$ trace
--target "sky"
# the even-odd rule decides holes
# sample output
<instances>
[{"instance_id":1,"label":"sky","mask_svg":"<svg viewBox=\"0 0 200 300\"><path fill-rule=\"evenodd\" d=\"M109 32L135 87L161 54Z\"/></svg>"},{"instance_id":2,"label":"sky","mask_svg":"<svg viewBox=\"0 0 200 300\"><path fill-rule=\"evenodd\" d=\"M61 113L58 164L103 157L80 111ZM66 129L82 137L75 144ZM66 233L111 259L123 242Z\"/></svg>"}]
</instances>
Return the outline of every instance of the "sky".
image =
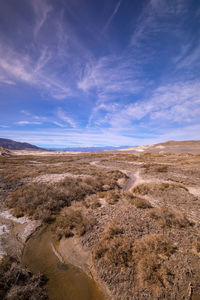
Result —
<instances>
[{"instance_id":1,"label":"sky","mask_svg":"<svg viewBox=\"0 0 200 300\"><path fill-rule=\"evenodd\" d=\"M0 137L33 144L43 147L58 147L142 145L174 140L200 139L200 2L195 0L48 0L0 0Z\"/></svg>"}]
</instances>

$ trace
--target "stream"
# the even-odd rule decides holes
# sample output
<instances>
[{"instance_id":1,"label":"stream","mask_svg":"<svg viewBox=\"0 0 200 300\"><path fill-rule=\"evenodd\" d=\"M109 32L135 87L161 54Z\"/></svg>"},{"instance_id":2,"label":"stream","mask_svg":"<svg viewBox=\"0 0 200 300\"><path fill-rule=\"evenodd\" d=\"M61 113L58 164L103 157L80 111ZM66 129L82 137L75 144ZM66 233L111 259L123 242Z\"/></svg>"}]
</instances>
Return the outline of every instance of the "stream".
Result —
<instances>
[{"instance_id":1,"label":"stream","mask_svg":"<svg viewBox=\"0 0 200 300\"><path fill-rule=\"evenodd\" d=\"M33 272L40 272L46 275L48 279L46 287L48 295L50 300L105 300L104 296L98 288L95 282L80 269L74 266L69 263L62 263L57 257L54 253L52 246L52 238L50 229L48 228L42 228L34 233L28 241L25 246L22 259L23 263Z\"/></svg>"}]
</instances>

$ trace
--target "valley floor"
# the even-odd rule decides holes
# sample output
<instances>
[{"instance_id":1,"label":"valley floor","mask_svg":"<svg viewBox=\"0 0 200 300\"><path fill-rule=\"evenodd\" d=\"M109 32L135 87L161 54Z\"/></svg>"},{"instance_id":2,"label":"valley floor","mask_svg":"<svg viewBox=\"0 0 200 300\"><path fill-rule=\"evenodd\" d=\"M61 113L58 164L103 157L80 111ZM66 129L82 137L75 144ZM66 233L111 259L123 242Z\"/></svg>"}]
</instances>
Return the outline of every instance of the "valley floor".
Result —
<instances>
[{"instance_id":1,"label":"valley floor","mask_svg":"<svg viewBox=\"0 0 200 300\"><path fill-rule=\"evenodd\" d=\"M175 154L143 153L139 154L99 152L100 153L79 153L75 155L68 153L64 155L22 155L10 155L0 158L0 166L1 212L8 211L20 219L15 219L16 223L23 217L29 218L25 224L35 221L38 225L45 223L51 224L53 237L58 241L58 251L63 258L82 268L85 272L93 276L103 291L106 299L142 299L200 299L200 164L200 155L185 154ZM2 256L6 255L19 257L26 239L23 234L18 231L13 230L13 222L5 219L4 213L0 213L0 243ZM13 237L7 245L5 238L11 231ZM17 243L22 246L16 247Z\"/></svg>"}]
</instances>

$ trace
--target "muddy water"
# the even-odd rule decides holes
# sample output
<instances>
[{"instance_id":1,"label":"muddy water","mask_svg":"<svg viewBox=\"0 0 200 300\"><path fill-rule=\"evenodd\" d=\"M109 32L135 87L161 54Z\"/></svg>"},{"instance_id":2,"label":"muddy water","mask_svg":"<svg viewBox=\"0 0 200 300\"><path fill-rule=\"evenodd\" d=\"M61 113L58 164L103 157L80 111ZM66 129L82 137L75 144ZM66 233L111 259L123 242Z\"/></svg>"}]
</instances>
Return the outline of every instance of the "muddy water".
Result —
<instances>
[{"instance_id":1,"label":"muddy water","mask_svg":"<svg viewBox=\"0 0 200 300\"><path fill-rule=\"evenodd\" d=\"M23 259L23 263L30 269L34 272L40 272L46 275L49 279L46 287L50 299L53 300L105 300L94 281L78 268L70 264L65 264L61 263L54 253L52 249L52 244L51 233L49 229L41 229L33 235L27 243L24 250Z\"/></svg>"}]
</instances>

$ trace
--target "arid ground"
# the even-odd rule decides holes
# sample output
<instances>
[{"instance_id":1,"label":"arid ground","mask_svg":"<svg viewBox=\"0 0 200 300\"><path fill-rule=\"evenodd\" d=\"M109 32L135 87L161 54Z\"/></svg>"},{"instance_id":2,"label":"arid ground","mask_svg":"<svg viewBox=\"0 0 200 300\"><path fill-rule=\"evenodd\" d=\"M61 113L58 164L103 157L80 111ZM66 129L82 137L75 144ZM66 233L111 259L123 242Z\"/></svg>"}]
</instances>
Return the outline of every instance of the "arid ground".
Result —
<instances>
[{"instance_id":1,"label":"arid ground","mask_svg":"<svg viewBox=\"0 0 200 300\"><path fill-rule=\"evenodd\" d=\"M2 258L0 268L1 277L0 282L1 295L3 299L28 299L29 293L36 294L35 299L46 299L44 281L40 275L29 274L25 276L19 275L20 280L13 280L12 276L16 276L16 268L20 269L19 273L27 274L21 261L21 254L26 240L37 227L45 224L49 224L57 246L56 250L62 258L81 268L88 274L94 278L107 299L121 300L136 299L200 299L200 154L184 153L151 153L139 151L132 153L125 151L89 153L76 153L28 151L14 152L4 151L0 159L0 234L0 254Z\"/></svg>"}]
</instances>

